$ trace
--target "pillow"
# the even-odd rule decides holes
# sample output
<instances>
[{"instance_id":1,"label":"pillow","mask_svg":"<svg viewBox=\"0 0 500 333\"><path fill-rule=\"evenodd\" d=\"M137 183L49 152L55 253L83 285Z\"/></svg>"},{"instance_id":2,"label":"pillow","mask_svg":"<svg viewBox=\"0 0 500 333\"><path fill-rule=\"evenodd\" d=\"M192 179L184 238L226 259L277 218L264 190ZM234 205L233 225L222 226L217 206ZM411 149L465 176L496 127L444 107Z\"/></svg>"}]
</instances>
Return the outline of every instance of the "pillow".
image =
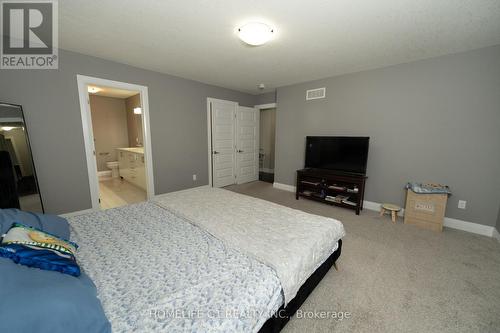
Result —
<instances>
[{"instance_id":1,"label":"pillow","mask_svg":"<svg viewBox=\"0 0 500 333\"><path fill-rule=\"evenodd\" d=\"M53 215L22 211L17 209L0 209L0 235L1 235L7 232L14 222L19 222L25 224L23 225L34 227L38 229L55 235L63 239L70 239L69 223L63 218Z\"/></svg>"},{"instance_id":2,"label":"pillow","mask_svg":"<svg viewBox=\"0 0 500 333\"><path fill-rule=\"evenodd\" d=\"M61 239L54 235L42 231L36 228L31 227L18 223L14 223L7 233L4 235L0 244L0 256L10 259L16 263L45 270L51 270L75 276L80 276L80 269L75 260L75 254L78 247L76 243Z\"/></svg>"}]
</instances>

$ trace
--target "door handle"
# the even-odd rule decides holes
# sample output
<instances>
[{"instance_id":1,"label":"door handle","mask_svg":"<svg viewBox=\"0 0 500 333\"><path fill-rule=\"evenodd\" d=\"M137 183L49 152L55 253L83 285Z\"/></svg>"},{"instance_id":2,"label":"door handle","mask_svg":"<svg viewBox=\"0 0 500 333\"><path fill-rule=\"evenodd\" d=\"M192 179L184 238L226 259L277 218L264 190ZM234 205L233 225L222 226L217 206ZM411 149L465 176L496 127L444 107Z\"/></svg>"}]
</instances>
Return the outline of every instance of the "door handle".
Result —
<instances>
[{"instance_id":1,"label":"door handle","mask_svg":"<svg viewBox=\"0 0 500 333\"><path fill-rule=\"evenodd\" d=\"M243 153L245 151L241 150L237 150L238 153Z\"/></svg>"},{"instance_id":2,"label":"door handle","mask_svg":"<svg viewBox=\"0 0 500 333\"><path fill-rule=\"evenodd\" d=\"M214 156L215 154L219 154L219 152L217 151L213 151Z\"/></svg>"}]
</instances>

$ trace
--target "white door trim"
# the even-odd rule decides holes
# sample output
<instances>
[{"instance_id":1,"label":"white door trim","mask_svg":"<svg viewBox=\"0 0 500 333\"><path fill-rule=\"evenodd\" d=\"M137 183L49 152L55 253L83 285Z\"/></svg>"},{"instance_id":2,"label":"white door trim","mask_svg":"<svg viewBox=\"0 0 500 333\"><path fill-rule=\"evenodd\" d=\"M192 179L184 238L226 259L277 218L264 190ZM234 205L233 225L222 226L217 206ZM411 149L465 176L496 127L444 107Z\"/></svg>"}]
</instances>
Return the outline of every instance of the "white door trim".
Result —
<instances>
[{"instance_id":1,"label":"white door trim","mask_svg":"<svg viewBox=\"0 0 500 333\"><path fill-rule=\"evenodd\" d=\"M207 98L207 132L208 154L208 175L209 187L213 187L212 170L212 137L211 116L211 106L210 102L215 99L210 98Z\"/></svg>"},{"instance_id":2,"label":"white door trim","mask_svg":"<svg viewBox=\"0 0 500 333\"><path fill-rule=\"evenodd\" d=\"M256 105L254 107L260 110L266 109L275 108L277 107L277 103L270 103L266 104Z\"/></svg>"},{"instance_id":3,"label":"white door trim","mask_svg":"<svg viewBox=\"0 0 500 333\"><path fill-rule=\"evenodd\" d=\"M140 95L141 104L143 119L144 152L146 164L145 168L146 172L147 198L151 200L154 196L154 178L152 162L152 156L149 109L148 92L147 86L140 85L116 81L81 75L77 74L77 80L84 139L89 182L91 195L92 210L100 210L99 199L99 188L97 168L94 155L93 131L92 126L88 91L87 86L92 85L104 86L127 90L138 91Z\"/></svg>"}]
</instances>

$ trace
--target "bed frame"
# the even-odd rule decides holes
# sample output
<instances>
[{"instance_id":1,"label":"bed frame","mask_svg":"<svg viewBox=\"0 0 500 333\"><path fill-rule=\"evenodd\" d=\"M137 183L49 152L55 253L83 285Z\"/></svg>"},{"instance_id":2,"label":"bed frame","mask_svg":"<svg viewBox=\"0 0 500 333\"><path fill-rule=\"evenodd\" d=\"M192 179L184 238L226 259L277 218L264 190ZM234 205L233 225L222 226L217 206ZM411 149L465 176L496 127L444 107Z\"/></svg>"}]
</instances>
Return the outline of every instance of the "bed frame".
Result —
<instances>
[{"instance_id":1,"label":"bed frame","mask_svg":"<svg viewBox=\"0 0 500 333\"><path fill-rule=\"evenodd\" d=\"M342 245L342 240L339 240L337 250L331 254L329 258L311 275L301 287L294 298L286 306L282 305L278 311L273 316L267 320L259 331L259 333L275 333L280 332L283 327L284 327L310 294L319 283L333 265L336 265L336 261L340 257Z\"/></svg>"}]
</instances>

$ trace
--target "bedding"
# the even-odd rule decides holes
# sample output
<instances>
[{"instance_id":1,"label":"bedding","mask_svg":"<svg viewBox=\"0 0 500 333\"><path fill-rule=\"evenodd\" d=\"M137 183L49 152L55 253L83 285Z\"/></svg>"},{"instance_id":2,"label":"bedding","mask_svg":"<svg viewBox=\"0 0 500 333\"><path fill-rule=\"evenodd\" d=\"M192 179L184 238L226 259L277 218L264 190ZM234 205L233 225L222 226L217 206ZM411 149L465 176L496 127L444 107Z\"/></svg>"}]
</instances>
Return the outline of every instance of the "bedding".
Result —
<instances>
[{"instance_id":1,"label":"bedding","mask_svg":"<svg viewBox=\"0 0 500 333\"><path fill-rule=\"evenodd\" d=\"M63 239L70 239L70 232L68 223L64 218L53 215L22 211L18 209L0 209L0 235L1 235L7 232L13 223L17 222L29 226L34 227L38 229L55 235Z\"/></svg>"},{"instance_id":2,"label":"bedding","mask_svg":"<svg viewBox=\"0 0 500 333\"><path fill-rule=\"evenodd\" d=\"M182 218L150 202L146 202L68 218L73 241L79 244L78 259L80 264L96 284L105 313L111 323L113 332L156 332L257 332L264 323L284 302L279 280L272 268L228 246L205 231Z\"/></svg>"},{"instance_id":3,"label":"bedding","mask_svg":"<svg viewBox=\"0 0 500 333\"><path fill-rule=\"evenodd\" d=\"M0 332L53 333L111 333L110 324L105 315L97 295L95 286L89 277L83 271L79 277L62 274L58 272L42 270L19 265L6 258L0 258Z\"/></svg>"},{"instance_id":4,"label":"bedding","mask_svg":"<svg viewBox=\"0 0 500 333\"><path fill-rule=\"evenodd\" d=\"M154 200L157 204L177 215L181 216L210 233L229 247L235 248L269 266L275 270L284 292L285 305L292 300L303 283L333 252L337 243L345 234L342 223L333 219L310 214L266 201L222 189L206 187L192 189L165 194Z\"/></svg>"},{"instance_id":5,"label":"bedding","mask_svg":"<svg viewBox=\"0 0 500 333\"><path fill-rule=\"evenodd\" d=\"M0 244L0 256L9 259L18 264L45 270L57 271L66 274L76 276L80 276L80 269L75 259L75 254L78 247L75 243L62 239L33 227L29 227L19 223L14 223L8 231L2 238Z\"/></svg>"}]
</instances>

